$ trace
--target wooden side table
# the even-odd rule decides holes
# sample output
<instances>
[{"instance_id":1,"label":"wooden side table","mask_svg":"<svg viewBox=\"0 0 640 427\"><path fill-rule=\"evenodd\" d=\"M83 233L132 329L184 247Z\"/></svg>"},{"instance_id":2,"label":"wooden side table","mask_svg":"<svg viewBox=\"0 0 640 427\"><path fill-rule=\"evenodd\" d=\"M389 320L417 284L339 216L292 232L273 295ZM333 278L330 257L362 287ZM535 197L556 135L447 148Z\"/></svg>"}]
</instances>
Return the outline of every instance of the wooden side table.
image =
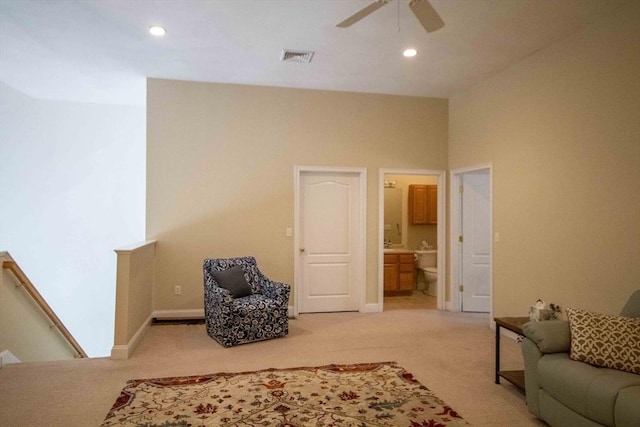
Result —
<instances>
[{"instance_id":1,"label":"wooden side table","mask_svg":"<svg viewBox=\"0 0 640 427\"><path fill-rule=\"evenodd\" d=\"M500 385L500 379L501 377L515 385L519 389L524 392L525 389L524 370L508 371L500 371L500 327L504 328L522 336L523 335L522 326L526 323L530 321L529 317L502 317L500 318L493 318L496 323L495 348L495 383Z\"/></svg>"}]
</instances>

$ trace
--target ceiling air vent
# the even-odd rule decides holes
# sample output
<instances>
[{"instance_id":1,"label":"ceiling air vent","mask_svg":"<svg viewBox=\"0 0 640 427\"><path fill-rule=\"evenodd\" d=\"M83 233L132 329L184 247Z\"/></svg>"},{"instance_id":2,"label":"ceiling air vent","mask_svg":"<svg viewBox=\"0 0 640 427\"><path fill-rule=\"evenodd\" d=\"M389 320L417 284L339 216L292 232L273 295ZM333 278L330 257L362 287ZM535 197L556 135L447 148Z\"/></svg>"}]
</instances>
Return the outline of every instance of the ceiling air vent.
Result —
<instances>
[{"instance_id":1,"label":"ceiling air vent","mask_svg":"<svg viewBox=\"0 0 640 427\"><path fill-rule=\"evenodd\" d=\"M314 51L296 51L284 49L281 56L281 61L292 62L306 63L310 63L314 54Z\"/></svg>"}]
</instances>

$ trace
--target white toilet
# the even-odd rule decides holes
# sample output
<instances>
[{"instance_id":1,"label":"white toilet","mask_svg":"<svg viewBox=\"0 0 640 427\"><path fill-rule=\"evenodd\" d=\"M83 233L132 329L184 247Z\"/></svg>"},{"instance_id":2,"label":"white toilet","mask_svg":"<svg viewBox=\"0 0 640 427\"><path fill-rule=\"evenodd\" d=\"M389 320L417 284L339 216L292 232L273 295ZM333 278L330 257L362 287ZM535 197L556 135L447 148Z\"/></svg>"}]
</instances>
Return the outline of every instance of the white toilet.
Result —
<instances>
[{"instance_id":1,"label":"white toilet","mask_svg":"<svg viewBox=\"0 0 640 427\"><path fill-rule=\"evenodd\" d=\"M437 250L416 250L417 258L417 267L423 274L425 286L425 292L431 296L437 296Z\"/></svg>"}]
</instances>

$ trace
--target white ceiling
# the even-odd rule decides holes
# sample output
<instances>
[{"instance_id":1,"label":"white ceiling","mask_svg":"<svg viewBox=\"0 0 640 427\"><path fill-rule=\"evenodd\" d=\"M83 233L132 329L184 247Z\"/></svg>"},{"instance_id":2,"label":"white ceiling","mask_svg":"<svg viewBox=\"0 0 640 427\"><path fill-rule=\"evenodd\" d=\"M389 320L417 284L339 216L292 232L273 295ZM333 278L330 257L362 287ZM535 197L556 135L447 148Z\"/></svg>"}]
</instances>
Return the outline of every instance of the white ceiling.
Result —
<instances>
[{"instance_id":1,"label":"white ceiling","mask_svg":"<svg viewBox=\"0 0 640 427\"><path fill-rule=\"evenodd\" d=\"M0 0L0 81L35 98L105 103L144 105L145 99L145 77L435 97L447 97L480 81L547 46L578 31L587 24L633 0L430 0L446 24L444 28L428 35L408 9L409 0L395 0L349 28L335 28L336 24L374 0ZM279 61L283 48L316 51L312 62L307 64ZM155 38L146 31L153 24L163 25L168 30L164 38ZM410 45L419 51L417 58L402 58L401 51Z\"/></svg>"}]
</instances>

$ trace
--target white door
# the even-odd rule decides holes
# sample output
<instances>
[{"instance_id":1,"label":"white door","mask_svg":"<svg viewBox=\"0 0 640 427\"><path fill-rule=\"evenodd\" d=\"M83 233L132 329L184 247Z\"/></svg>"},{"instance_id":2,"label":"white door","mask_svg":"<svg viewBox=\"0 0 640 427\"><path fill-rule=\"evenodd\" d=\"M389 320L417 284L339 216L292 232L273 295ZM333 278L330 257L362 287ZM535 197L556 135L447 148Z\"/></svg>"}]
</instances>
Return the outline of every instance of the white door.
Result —
<instances>
[{"instance_id":1,"label":"white door","mask_svg":"<svg viewBox=\"0 0 640 427\"><path fill-rule=\"evenodd\" d=\"M364 208L361 203L360 173L347 172L301 172L299 186L299 237L298 264L301 268L300 281L298 289L301 293L299 300L299 313L347 311L358 311L360 307L360 295L364 292L363 255L362 244L364 240L362 222L362 215Z\"/></svg>"},{"instance_id":2,"label":"white door","mask_svg":"<svg viewBox=\"0 0 640 427\"><path fill-rule=\"evenodd\" d=\"M461 273L463 289L462 294L462 310L469 312L489 312L491 307L491 201L490 176L487 170L464 173L461 177L462 186L461 201L461 232L462 236L461 265Z\"/></svg>"}]
</instances>

